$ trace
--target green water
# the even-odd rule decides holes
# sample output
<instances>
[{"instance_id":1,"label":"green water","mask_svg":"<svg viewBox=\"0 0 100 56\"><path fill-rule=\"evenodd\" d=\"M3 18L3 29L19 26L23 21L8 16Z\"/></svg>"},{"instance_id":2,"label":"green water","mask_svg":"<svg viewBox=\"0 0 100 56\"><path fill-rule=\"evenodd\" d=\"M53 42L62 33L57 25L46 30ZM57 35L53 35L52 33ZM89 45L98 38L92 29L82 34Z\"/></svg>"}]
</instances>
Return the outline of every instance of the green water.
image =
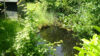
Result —
<instances>
[{"instance_id":1,"label":"green water","mask_svg":"<svg viewBox=\"0 0 100 56\"><path fill-rule=\"evenodd\" d=\"M54 47L56 48L56 50L55 54L58 56L75 56L73 55L78 53L78 51L74 50L73 47L76 46L76 43L79 43L79 39L75 37L73 37L73 33L74 35L73 31L69 31L65 29L55 26L50 26L52 27L46 27L42 28L40 32L40 36L44 39L51 42L55 42L61 40L63 40L63 44L62 42L61 46L57 47L59 46Z\"/></svg>"}]
</instances>

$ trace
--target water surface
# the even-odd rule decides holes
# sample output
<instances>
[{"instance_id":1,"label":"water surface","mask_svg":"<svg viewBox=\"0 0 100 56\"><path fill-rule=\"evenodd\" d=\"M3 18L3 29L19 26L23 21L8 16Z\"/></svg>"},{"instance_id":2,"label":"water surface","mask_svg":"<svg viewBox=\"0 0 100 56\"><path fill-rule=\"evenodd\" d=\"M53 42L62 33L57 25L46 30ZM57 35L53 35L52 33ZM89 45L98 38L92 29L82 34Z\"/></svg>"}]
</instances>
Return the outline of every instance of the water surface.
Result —
<instances>
[{"instance_id":1,"label":"water surface","mask_svg":"<svg viewBox=\"0 0 100 56\"><path fill-rule=\"evenodd\" d=\"M44 38L42 39L48 40L46 41L54 42L58 41L63 40L63 44L62 42L61 46L56 46L56 48L55 46L56 50L55 54L58 56L75 56L73 55L78 53L78 51L74 50L73 47L76 46L76 43L79 43L79 39L75 37L73 37L73 33L74 35L73 31L69 30L71 31L66 30L66 29L55 26L50 26L52 27L46 27L42 28L40 32L40 36Z\"/></svg>"}]
</instances>

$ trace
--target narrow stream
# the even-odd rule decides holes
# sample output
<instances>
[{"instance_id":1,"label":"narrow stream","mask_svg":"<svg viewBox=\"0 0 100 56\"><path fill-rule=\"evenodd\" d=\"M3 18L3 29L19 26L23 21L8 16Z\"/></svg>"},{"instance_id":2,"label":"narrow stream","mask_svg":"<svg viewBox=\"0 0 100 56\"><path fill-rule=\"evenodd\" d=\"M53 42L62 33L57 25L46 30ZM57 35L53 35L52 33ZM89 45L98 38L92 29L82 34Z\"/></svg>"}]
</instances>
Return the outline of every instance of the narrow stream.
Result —
<instances>
[{"instance_id":1,"label":"narrow stream","mask_svg":"<svg viewBox=\"0 0 100 56\"><path fill-rule=\"evenodd\" d=\"M61 46L58 47L57 45L56 50L55 54L58 56L75 56L73 55L78 53L78 51L74 50L73 47L76 46L76 43L79 43L79 39L75 37L73 37L73 31L68 31L65 29L55 26L50 26L52 27L46 27L42 28L40 32L40 36L44 38L42 39L44 39L51 42L55 42L61 40L63 40L63 44L62 42Z\"/></svg>"}]
</instances>

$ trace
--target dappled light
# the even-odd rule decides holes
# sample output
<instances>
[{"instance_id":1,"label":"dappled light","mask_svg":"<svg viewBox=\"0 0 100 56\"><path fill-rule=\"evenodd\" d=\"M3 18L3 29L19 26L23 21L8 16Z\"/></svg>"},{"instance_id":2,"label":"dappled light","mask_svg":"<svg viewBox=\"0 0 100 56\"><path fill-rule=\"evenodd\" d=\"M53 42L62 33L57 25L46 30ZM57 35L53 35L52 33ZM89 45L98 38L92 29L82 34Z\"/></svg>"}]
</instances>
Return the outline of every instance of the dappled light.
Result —
<instances>
[{"instance_id":1,"label":"dappled light","mask_svg":"<svg viewBox=\"0 0 100 56\"><path fill-rule=\"evenodd\" d=\"M0 0L0 56L100 56L100 17L100 1L98 0Z\"/></svg>"}]
</instances>

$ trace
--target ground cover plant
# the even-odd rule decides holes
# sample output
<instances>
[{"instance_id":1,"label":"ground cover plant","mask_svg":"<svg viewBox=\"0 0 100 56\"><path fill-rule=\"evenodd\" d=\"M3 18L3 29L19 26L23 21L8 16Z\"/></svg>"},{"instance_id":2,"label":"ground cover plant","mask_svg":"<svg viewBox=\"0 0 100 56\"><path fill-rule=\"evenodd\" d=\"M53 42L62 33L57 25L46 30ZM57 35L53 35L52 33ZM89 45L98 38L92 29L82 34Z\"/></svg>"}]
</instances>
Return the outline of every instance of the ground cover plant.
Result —
<instances>
[{"instance_id":1,"label":"ground cover plant","mask_svg":"<svg viewBox=\"0 0 100 56\"><path fill-rule=\"evenodd\" d=\"M20 24L15 20L10 20L4 19L0 19L0 55L3 51L4 52L10 48L11 48L12 44L13 46L14 39L16 35L16 33L20 30L21 30Z\"/></svg>"},{"instance_id":2,"label":"ground cover plant","mask_svg":"<svg viewBox=\"0 0 100 56\"><path fill-rule=\"evenodd\" d=\"M79 51L78 55L75 56L99 56L100 55L99 51L100 53L100 35L94 34L96 35L92 35L94 36L89 40L85 39L82 39L83 43L81 43L82 47L81 48L79 47L73 47L78 50L79 50ZM94 26L95 29L100 32L100 27L96 26Z\"/></svg>"},{"instance_id":3,"label":"ground cover plant","mask_svg":"<svg viewBox=\"0 0 100 56\"><path fill-rule=\"evenodd\" d=\"M24 8L23 11L24 11L23 15L26 15L21 18L21 17L17 20L8 19L10 20L5 19L1 19L0 17L0 55L2 56L6 55L4 56L47 56L52 55L54 56L54 52L52 52L56 49L53 49L53 47L54 43L51 43L41 38L38 34L42 28L42 27L51 26L55 26L66 29L67 30L69 30L75 33L72 35L75 37L77 37L83 41L82 46L83 47L75 47L79 52L80 53L75 55L80 56L99 56L100 38L99 34L100 32L100 1L98 0L20 0L18 4L19 4L18 8L19 6L19 8L23 7ZM26 3L20 5L20 3L21 2L25 1L24 2ZM98 35L93 35L96 34Z\"/></svg>"}]
</instances>

